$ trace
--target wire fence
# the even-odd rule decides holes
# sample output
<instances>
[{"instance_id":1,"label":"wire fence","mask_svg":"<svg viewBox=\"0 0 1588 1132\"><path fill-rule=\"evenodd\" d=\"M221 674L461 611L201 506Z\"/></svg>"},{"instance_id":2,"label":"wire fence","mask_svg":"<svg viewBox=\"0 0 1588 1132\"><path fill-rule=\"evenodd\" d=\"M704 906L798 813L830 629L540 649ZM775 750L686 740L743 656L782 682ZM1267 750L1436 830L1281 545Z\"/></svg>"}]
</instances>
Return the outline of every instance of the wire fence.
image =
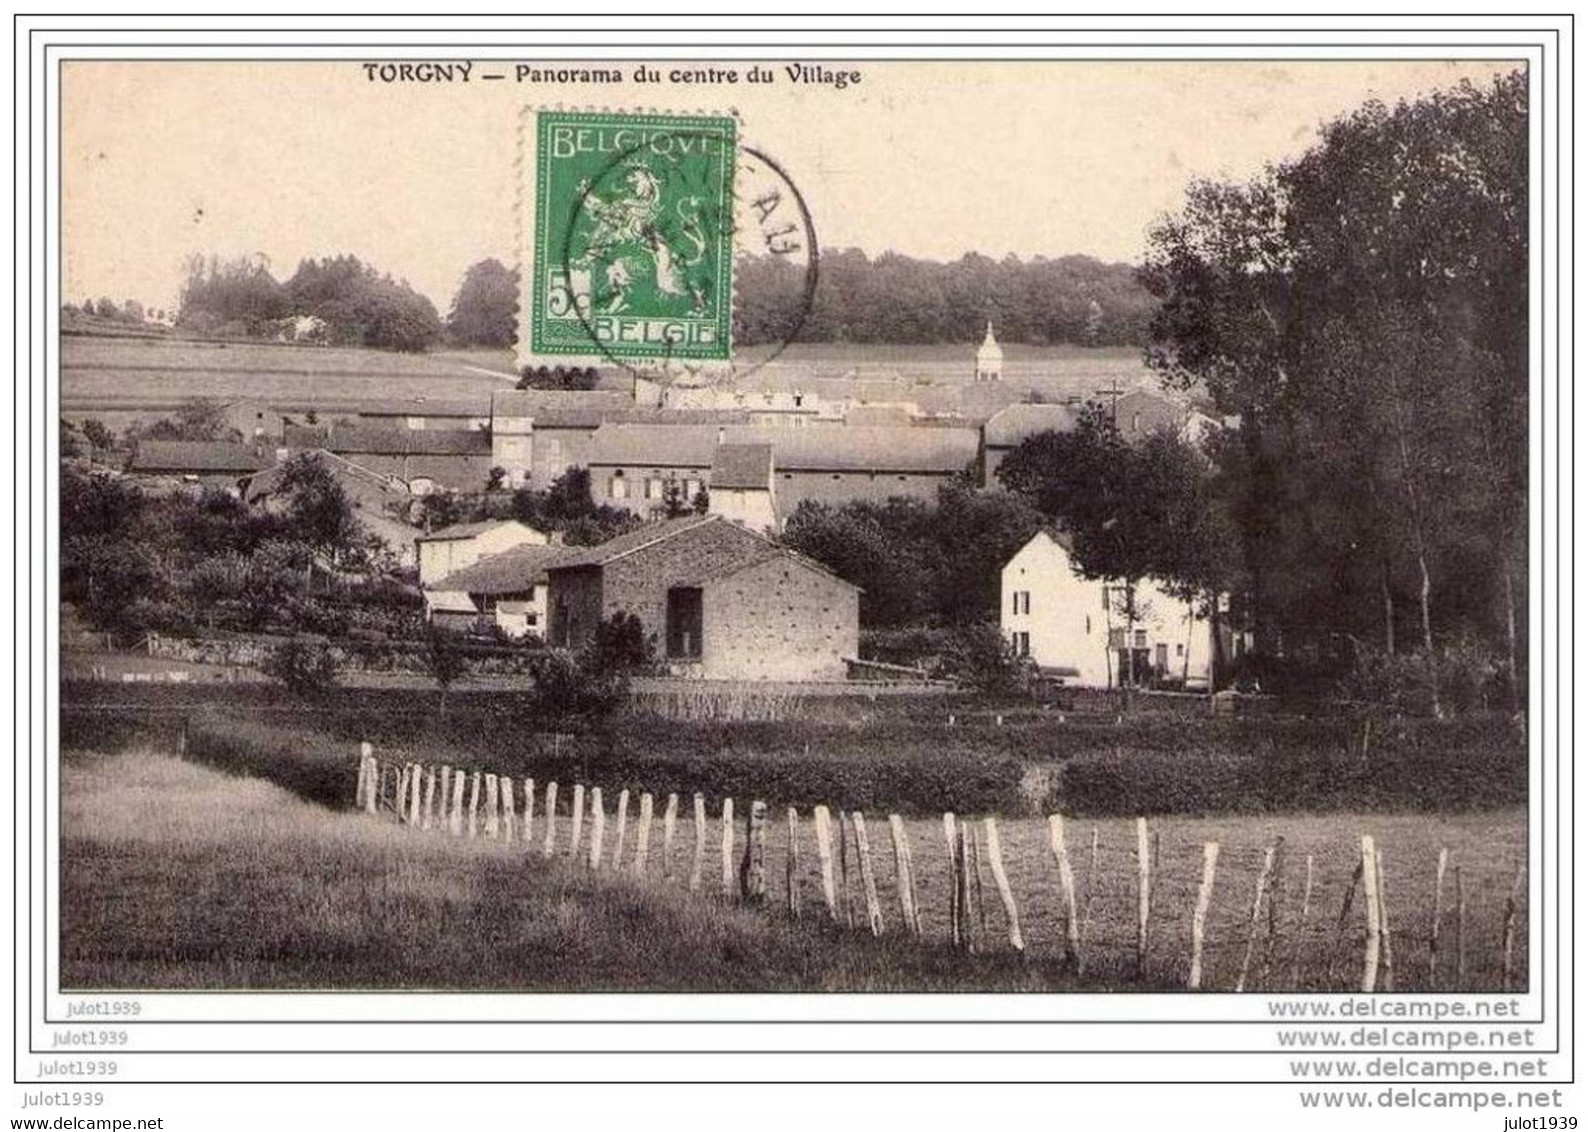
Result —
<instances>
[{"instance_id":1,"label":"wire fence","mask_svg":"<svg viewBox=\"0 0 1588 1132\"><path fill-rule=\"evenodd\" d=\"M529 861L561 859L574 867L680 886L698 896L756 904L780 915L825 917L857 932L909 934L927 944L983 953L1010 949L1108 985L1232 992L1525 991L1528 979L1526 856L1519 838L1497 829L1461 827L1456 848L1405 837L1389 817L1380 836L1364 832L1295 844L1264 833L1265 819L1147 819L1084 823L1057 814L1025 820L943 814L937 821L819 807L773 809L760 800L614 790L382 757L367 742L358 755L355 809L429 835L494 841L521 848Z\"/></svg>"}]
</instances>

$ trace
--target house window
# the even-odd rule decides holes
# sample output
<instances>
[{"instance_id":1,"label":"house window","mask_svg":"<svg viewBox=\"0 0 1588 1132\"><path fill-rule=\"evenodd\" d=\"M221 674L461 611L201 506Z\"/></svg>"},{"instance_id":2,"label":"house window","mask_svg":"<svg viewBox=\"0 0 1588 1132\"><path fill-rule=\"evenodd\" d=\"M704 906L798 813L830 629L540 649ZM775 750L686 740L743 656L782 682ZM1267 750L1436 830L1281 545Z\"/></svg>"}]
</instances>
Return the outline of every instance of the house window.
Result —
<instances>
[{"instance_id":1,"label":"house window","mask_svg":"<svg viewBox=\"0 0 1588 1132\"><path fill-rule=\"evenodd\" d=\"M693 500L699 495L701 488L701 481L698 479L686 479L685 484L685 498L688 500Z\"/></svg>"},{"instance_id":2,"label":"house window","mask_svg":"<svg viewBox=\"0 0 1588 1132\"><path fill-rule=\"evenodd\" d=\"M1030 611L1030 591L1016 591L1013 595L1013 613L1017 615L1028 615Z\"/></svg>"},{"instance_id":3,"label":"house window","mask_svg":"<svg viewBox=\"0 0 1588 1132\"><path fill-rule=\"evenodd\" d=\"M698 659L702 654L703 608L702 591L699 587L673 587L668 590L666 614L666 644L668 657L678 659Z\"/></svg>"},{"instance_id":4,"label":"house window","mask_svg":"<svg viewBox=\"0 0 1588 1132\"><path fill-rule=\"evenodd\" d=\"M644 482L644 497L648 500L657 500L663 497L664 480L657 478L647 477Z\"/></svg>"},{"instance_id":5,"label":"house window","mask_svg":"<svg viewBox=\"0 0 1588 1132\"><path fill-rule=\"evenodd\" d=\"M1101 588L1102 604L1102 608L1106 613L1109 609L1110 595L1109 587L1105 585Z\"/></svg>"},{"instance_id":6,"label":"house window","mask_svg":"<svg viewBox=\"0 0 1588 1132\"><path fill-rule=\"evenodd\" d=\"M1156 645L1155 652L1155 666L1161 671L1167 670L1168 666L1168 647L1166 643L1161 642Z\"/></svg>"},{"instance_id":7,"label":"house window","mask_svg":"<svg viewBox=\"0 0 1588 1132\"><path fill-rule=\"evenodd\" d=\"M1135 647L1138 649L1147 648L1147 634L1145 630L1139 629L1135 631Z\"/></svg>"},{"instance_id":8,"label":"house window","mask_svg":"<svg viewBox=\"0 0 1588 1132\"><path fill-rule=\"evenodd\" d=\"M1092 631L1092 620L1089 614L1085 616L1085 633L1089 636Z\"/></svg>"},{"instance_id":9,"label":"house window","mask_svg":"<svg viewBox=\"0 0 1588 1132\"><path fill-rule=\"evenodd\" d=\"M1177 657L1184 655L1184 643L1177 643L1175 647Z\"/></svg>"},{"instance_id":10,"label":"house window","mask_svg":"<svg viewBox=\"0 0 1588 1132\"><path fill-rule=\"evenodd\" d=\"M621 470L614 473L609 482L609 497L615 499L628 499L628 485Z\"/></svg>"},{"instance_id":11,"label":"house window","mask_svg":"<svg viewBox=\"0 0 1588 1132\"><path fill-rule=\"evenodd\" d=\"M1029 633L1025 631L1021 631L1013 634L1013 642L1016 653L1022 657L1028 657L1030 654L1030 646Z\"/></svg>"}]
</instances>

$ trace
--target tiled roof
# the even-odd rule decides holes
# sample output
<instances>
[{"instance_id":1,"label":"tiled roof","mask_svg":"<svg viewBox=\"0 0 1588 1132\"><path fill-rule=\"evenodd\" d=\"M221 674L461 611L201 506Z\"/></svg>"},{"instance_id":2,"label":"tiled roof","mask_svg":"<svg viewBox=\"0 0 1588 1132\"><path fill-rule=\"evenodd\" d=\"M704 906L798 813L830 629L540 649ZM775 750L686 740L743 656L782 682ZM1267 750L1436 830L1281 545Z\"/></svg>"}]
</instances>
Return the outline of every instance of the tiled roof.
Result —
<instances>
[{"instance_id":1,"label":"tiled roof","mask_svg":"<svg viewBox=\"0 0 1588 1132\"><path fill-rule=\"evenodd\" d=\"M485 557L470 565L452 573L428 586L429 590L484 594L524 593L548 582L548 568L570 552L563 546L519 546Z\"/></svg>"},{"instance_id":2,"label":"tiled roof","mask_svg":"<svg viewBox=\"0 0 1588 1132\"><path fill-rule=\"evenodd\" d=\"M594 431L588 458L589 465L706 468L711 466L722 428L714 424L635 424L605 423Z\"/></svg>"},{"instance_id":3,"label":"tiled roof","mask_svg":"<svg viewBox=\"0 0 1588 1132\"><path fill-rule=\"evenodd\" d=\"M378 487L397 496L408 496L407 485L395 477L383 475L364 468L330 452L322 450L314 450L305 454L322 462L334 475ZM249 503L275 491L285 473L286 465L284 461L265 469L250 479L245 497Z\"/></svg>"},{"instance_id":4,"label":"tiled roof","mask_svg":"<svg viewBox=\"0 0 1588 1132\"><path fill-rule=\"evenodd\" d=\"M467 539L503 527L516 527L538 534L539 532L525 523L511 519L503 519L454 524L421 536L415 541L443 541Z\"/></svg>"},{"instance_id":5,"label":"tiled roof","mask_svg":"<svg viewBox=\"0 0 1588 1132\"><path fill-rule=\"evenodd\" d=\"M731 443L772 443L774 465L778 471L851 471L953 473L967 468L978 456L979 436L976 430L967 428L926 428L906 426L813 425L793 428L757 427L727 428L725 440Z\"/></svg>"},{"instance_id":6,"label":"tiled roof","mask_svg":"<svg viewBox=\"0 0 1588 1132\"><path fill-rule=\"evenodd\" d=\"M578 567L603 565L625 555L702 526L713 523L727 523L721 516L704 515L652 522L595 546L564 549L568 552L548 568L553 570Z\"/></svg>"},{"instance_id":7,"label":"tiled roof","mask_svg":"<svg viewBox=\"0 0 1588 1132\"><path fill-rule=\"evenodd\" d=\"M768 489L772 474L772 446L767 443L753 444L722 444L716 448L710 474L710 488L747 489Z\"/></svg>"},{"instance_id":8,"label":"tiled roof","mask_svg":"<svg viewBox=\"0 0 1588 1132\"><path fill-rule=\"evenodd\" d=\"M213 473L234 472L239 474L257 472L264 463L255 451L241 444L225 441L166 441L144 440L139 442L128 469L135 472Z\"/></svg>"},{"instance_id":9,"label":"tiled roof","mask_svg":"<svg viewBox=\"0 0 1588 1132\"><path fill-rule=\"evenodd\" d=\"M595 419L598 424L603 412L619 411L633 406L632 397L617 391L521 390L497 390L491 394L490 412L493 417L529 417L538 419L547 414L565 415L570 419Z\"/></svg>"},{"instance_id":10,"label":"tiled roof","mask_svg":"<svg viewBox=\"0 0 1588 1132\"><path fill-rule=\"evenodd\" d=\"M847 587L863 593L862 588L844 579L824 564L786 548L769 543L764 553L759 553L745 559L711 565L704 565L692 574L680 575L678 583L702 585L732 577L748 569L760 566L770 561L781 560L827 576Z\"/></svg>"},{"instance_id":11,"label":"tiled roof","mask_svg":"<svg viewBox=\"0 0 1588 1132\"><path fill-rule=\"evenodd\" d=\"M359 453L381 455L490 455L491 435L483 429L459 430L419 429L349 426L341 425L325 431L303 426L289 426L284 431L284 444L288 447L320 447L332 452L346 454Z\"/></svg>"},{"instance_id":12,"label":"tiled roof","mask_svg":"<svg viewBox=\"0 0 1588 1132\"><path fill-rule=\"evenodd\" d=\"M479 612L466 591L450 590L438 590L426 589L423 594L426 607L431 612L474 614Z\"/></svg>"},{"instance_id":13,"label":"tiled roof","mask_svg":"<svg viewBox=\"0 0 1588 1132\"><path fill-rule=\"evenodd\" d=\"M487 418L490 414L490 402L482 398L473 400L389 399L357 402L357 415L371 417L447 417L464 419Z\"/></svg>"},{"instance_id":14,"label":"tiled roof","mask_svg":"<svg viewBox=\"0 0 1588 1132\"><path fill-rule=\"evenodd\" d=\"M1017 403L1004 408L988 419L984 427L984 440L989 446L1010 447L1017 445L1030 436L1049 431L1069 431L1075 427L1076 421L1074 410L1065 405Z\"/></svg>"}]
</instances>

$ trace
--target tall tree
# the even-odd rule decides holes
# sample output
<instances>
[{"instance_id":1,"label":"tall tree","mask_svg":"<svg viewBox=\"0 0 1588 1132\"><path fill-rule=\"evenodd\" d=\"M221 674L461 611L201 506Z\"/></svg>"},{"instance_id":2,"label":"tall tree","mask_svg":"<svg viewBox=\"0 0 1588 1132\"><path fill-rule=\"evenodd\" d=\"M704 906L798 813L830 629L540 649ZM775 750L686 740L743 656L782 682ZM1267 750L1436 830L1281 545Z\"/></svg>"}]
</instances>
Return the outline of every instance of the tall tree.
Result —
<instances>
[{"instance_id":1,"label":"tall tree","mask_svg":"<svg viewBox=\"0 0 1588 1132\"><path fill-rule=\"evenodd\" d=\"M510 347L516 339L516 314L518 302L518 274L493 257L471 265L466 271L455 296L447 320L448 335L456 344L496 348Z\"/></svg>"},{"instance_id":2,"label":"tall tree","mask_svg":"<svg viewBox=\"0 0 1588 1132\"><path fill-rule=\"evenodd\" d=\"M1506 642L1514 688L1521 634L1515 581L1524 576L1527 457L1527 77L1517 71L1481 88L1470 84L1390 108L1373 102L1325 127L1313 149L1246 185L1194 184L1182 211L1154 228L1141 279L1159 300L1147 359L1173 383L1206 390L1222 413L1240 416L1237 442L1217 449L1221 489L1241 530L1245 574L1264 648L1270 624L1377 636L1393 648L1399 603L1415 609L1419 646L1431 655L1441 637L1473 632Z\"/></svg>"}]
</instances>

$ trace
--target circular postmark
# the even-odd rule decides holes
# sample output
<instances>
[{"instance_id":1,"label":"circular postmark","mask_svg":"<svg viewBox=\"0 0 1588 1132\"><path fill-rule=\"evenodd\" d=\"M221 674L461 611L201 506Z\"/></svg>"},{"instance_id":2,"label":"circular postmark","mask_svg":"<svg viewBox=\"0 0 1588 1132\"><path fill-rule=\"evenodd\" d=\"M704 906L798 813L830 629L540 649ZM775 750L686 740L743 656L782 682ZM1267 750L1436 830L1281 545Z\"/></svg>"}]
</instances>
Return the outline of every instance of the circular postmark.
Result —
<instances>
[{"instance_id":1,"label":"circular postmark","mask_svg":"<svg viewBox=\"0 0 1588 1132\"><path fill-rule=\"evenodd\" d=\"M819 272L819 247L809 208L795 182L775 159L755 147L736 143L731 154L710 155L721 135L681 126L649 132L619 147L575 187L555 263L566 288L553 299L555 314L576 320L595 354L639 377L668 384L679 380L730 381L748 375L774 359L798 336L813 308Z\"/></svg>"}]
</instances>

